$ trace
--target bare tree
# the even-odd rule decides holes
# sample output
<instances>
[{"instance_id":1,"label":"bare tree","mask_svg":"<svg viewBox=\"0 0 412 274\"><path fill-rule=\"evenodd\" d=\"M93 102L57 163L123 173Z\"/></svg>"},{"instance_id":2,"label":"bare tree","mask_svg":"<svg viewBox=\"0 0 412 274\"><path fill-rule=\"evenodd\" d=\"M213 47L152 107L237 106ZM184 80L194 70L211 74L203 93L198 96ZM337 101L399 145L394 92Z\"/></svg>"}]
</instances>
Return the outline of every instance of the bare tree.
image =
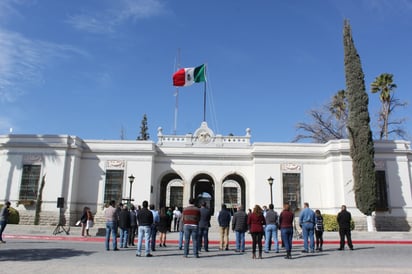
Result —
<instances>
[{"instance_id":1,"label":"bare tree","mask_svg":"<svg viewBox=\"0 0 412 274\"><path fill-rule=\"evenodd\" d=\"M344 90L339 90L334 96L330 102L324 105L319 109L312 109L308 113L312 120L312 123L298 123L296 127L298 131L303 131L304 133L297 135L292 142L297 142L305 139L309 139L316 143L324 143L336 139L344 139L348 137L346 131L346 124L348 115L347 108L347 103Z\"/></svg>"}]
</instances>

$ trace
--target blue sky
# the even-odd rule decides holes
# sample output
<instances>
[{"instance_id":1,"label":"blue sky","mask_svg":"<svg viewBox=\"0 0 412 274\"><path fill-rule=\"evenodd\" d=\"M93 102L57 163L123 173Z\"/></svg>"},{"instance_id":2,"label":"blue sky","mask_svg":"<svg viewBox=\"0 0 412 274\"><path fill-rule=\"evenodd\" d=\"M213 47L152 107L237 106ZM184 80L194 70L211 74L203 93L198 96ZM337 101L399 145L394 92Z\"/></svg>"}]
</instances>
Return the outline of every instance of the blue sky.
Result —
<instances>
[{"instance_id":1,"label":"blue sky","mask_svg":"<svg viewBox=\"0 0 412 274\"><path fill-rule=\"evenodd\" d=\"M324 104L338 91L345 88L342 33L344 18L350 19L355 45L361 58L367 89L380 73L392 73L397 86L396 95L400 100L412 103L412 1L408 0L313 0L279 1L214 0L206 1L172 0L1 0L0 6L0 134L8 134L11 127L16 134L65 134L76 135L84 139L119 139L123 128L125 139L136 140L143 115L147 113L150 138L156 140L157 128L162 126L164 134L183 134L194 132L203 121L203 83L179 89L177 121L175 126L175 89L172 85L172 75L177 68L178 50L180 48L180 67L192 67L207 63L207 105L206 120L210 128L217 134L245 135L246 128L251 128L252 142L289 142L297 135L296 124L300 122L310 122L307 112ZM369 94L372 129L376 123L376 114L380 105L377 94ZM397 116L407 118L406 130L412 135L410 107L396 111Z\"/></svg>"}]
</instances>

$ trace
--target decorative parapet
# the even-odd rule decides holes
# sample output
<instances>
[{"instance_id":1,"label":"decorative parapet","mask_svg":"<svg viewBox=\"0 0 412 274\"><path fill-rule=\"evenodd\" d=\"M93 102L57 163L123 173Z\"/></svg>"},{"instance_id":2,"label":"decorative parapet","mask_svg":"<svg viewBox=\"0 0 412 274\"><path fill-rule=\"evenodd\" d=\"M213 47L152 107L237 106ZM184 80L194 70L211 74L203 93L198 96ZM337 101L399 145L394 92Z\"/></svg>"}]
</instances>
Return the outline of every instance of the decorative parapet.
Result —
<instances>
[{"instance_id":1,"label":"decorative parapet","mask_svg":"<svg viewBox=\"0 0 412 274\"><path fill-rule=\"evenodd\" d=\"M249 147L251 135L250 134L250 128L246 129L246 136L229 136L215 135L213 131L207 127L207 122L202 122L201 127L196 130L194 134L189 133L185 135L163 135L163 131L161 127L158 128L158 135L157 133L158 140L157 145L161 146L180 147Z\"/></svg>"}]
</instances>

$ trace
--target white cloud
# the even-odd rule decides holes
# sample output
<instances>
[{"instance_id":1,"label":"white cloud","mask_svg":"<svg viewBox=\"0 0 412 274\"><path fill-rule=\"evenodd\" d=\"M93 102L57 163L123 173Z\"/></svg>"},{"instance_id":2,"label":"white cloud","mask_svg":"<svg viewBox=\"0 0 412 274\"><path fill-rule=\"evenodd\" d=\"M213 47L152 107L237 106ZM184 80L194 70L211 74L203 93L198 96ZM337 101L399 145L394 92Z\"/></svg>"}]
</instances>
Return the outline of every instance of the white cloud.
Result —
<instances>
[{"instance_id":1,"label":"white cloud","mask_svg":"<svg viewBox=\"0 0 412 274\"><path fill-rule=\"evenodd\" d=\"M40 84L43 80L43 75L42 73L47 65L57 58L66 58L75 54L80 54L85 55L87 54L71 46L55 44L47 42L32 40L26 38L19 33L11 32L0 29L0 101L14 101L24 92L26 87L30 84Z\"/></svg>"},{"instance_id":2,"label":"white cloud","mask_svg":"<svg viewBox=\"0 0 412 274\"><path fill-rule=\"evenodd\" d=\"M135 21L137 20L149 18L160 14L164 12L164 5L158 0L119 0L111 3L115 4L108 6L100 12L84 12L80 14L72 15L65 21L77 29L92 33L101 34L114 32L116 27L129 20ZM99 3L104 3L103 1Z\"/></svg>"}]
</instances>

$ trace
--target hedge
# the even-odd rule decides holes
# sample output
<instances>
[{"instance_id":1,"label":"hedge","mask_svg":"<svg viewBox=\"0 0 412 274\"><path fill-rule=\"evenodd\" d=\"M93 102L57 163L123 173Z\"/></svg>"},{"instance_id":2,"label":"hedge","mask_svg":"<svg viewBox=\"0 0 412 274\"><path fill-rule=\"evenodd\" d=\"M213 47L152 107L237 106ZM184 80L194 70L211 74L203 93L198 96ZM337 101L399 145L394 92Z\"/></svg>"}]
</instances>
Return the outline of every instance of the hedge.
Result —
<instances>
[{"instance_id":1,"label":"hedge","mask_svg":"<svg viewBox=\"0 0 412 274\"><path fill-rule=\"evenodd\" d=\"M9 211L10 213L8 221L8 224L19 224L20 219L19 214L19 212L15 209L11 207L9 207ZM0 211L1 209L1 208L5 205L1 204L0 207Z\"/></svg>"},{"instance_id":2,"label":"hedge","mask_svg":"<svg viewBox=\"0 0 412 274\"><path fill-rule=\"evenodd\" d=\"M339 230L339 226L337 222L337 215L326 214L322 214L324 225L324 231L337 231ZM351 230L354 230L355 226L353 219L351 221L350 227L351 225Z\"/></svg>"}]
</instances>

